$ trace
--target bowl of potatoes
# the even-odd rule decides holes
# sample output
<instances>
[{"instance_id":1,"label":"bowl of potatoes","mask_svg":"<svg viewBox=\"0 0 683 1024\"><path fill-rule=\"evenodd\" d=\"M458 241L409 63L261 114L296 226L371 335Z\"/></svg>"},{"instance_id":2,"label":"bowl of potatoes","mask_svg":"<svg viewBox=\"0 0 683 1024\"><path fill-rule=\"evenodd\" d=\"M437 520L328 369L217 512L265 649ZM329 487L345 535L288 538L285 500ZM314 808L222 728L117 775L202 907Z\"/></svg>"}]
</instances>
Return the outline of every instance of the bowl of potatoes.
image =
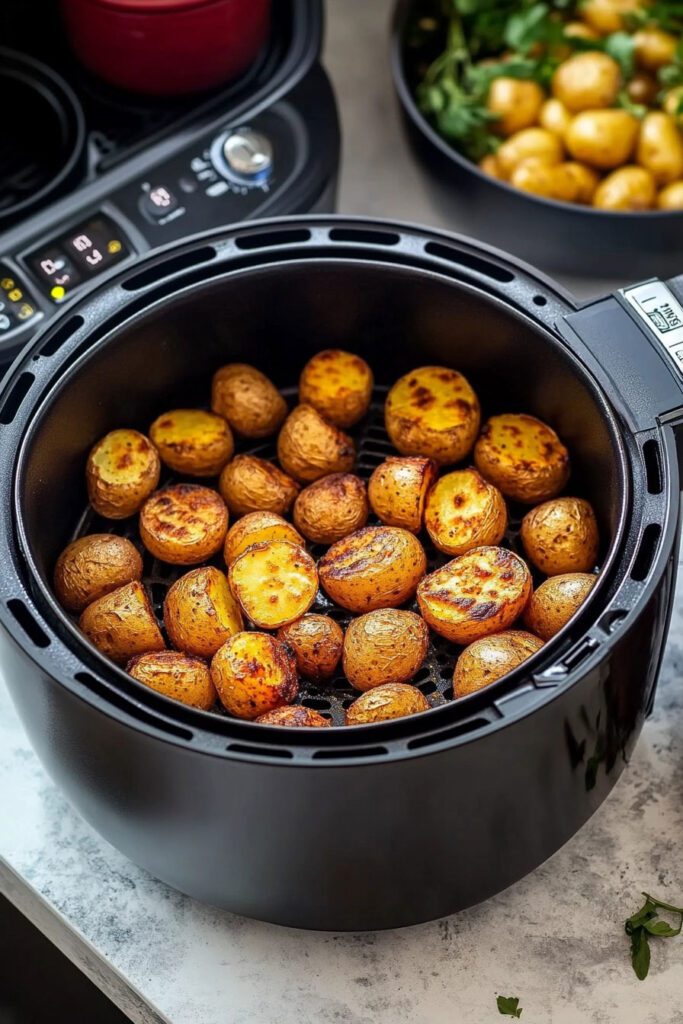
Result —
<instances>
[{"instance_id":1,"label":"bowl of potatoes","mask_svg":"<svg viewBox=\"0 0 683 1024\"><path fill-rule=\"evenodd\" d=\"M679 492L673 410L681 406L678 375L654 333L652 290L662 311L678 309L675 293L651 284L579 309L553 282L513 259L465 239L388 223L316 218L226 229L155 255L61 313L11 370L0 391L1 522L0 653L13 698L41 759L76 807L111 843L166 882L199 899L265 920L306 927L354 930L408 924L449 913L485 898L522 876L570 838L609 792L627 761L654 693L672 589ZM631 300L640 297L649 312L644 320Z\"/></svg>"}]
</instances>

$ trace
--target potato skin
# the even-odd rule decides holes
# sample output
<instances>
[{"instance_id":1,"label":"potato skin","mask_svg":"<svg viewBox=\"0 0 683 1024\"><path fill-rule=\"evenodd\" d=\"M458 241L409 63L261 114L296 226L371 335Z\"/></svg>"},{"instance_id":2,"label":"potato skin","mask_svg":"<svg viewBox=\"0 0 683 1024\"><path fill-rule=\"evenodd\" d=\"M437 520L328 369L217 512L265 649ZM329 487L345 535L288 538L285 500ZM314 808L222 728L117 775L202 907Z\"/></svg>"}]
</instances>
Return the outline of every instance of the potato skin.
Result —
<instances>
[{"instance_id":1,"label":"potato skin","mask_svg":"<svg viewBox=\"0 0 683 1024\"><path fill-rule=\"evenodd\" d=\"M464 376L456 371L442 367L427 366L419 368L399 379L389 391L385 406L385 425L392 443L402 455L427 457L442 465L459 461L469 453L476 438L480 421L480 408L477 396Z\"/></svg>"},{"instance_id":2,"label":"potato skin","mask_svg":"<svg viewBox=\"0 0 683 1024\"><path fill-rule=\"evenodd\" d=\"M374 470L368 485L368 497L373 511L384 525L400 527L417 534L421 530L427 496L438 478L438 468L434 460L415 456L394 457L390 456Z\"/></svg>"},{"instance_id":3,"label":"potato skin","mask_svg":"<svg viewBox=\"0 0 683 1024\"><path fill-rule=\"evenodd\" d=\"M164 603L164 622L169 640L175 648L189 655L209 659L229 637L243 630L244 626L240 608L229 587L226 576L214 567L208 566L190 571L175 582L168 591Z\"/></svg>"},{"instance_id":4,"label":"potato skin","mask_svg":"<svg viewBox=\"0 0 683 1024\"><path fill-rule=\"evenodd\" d=\"M332 723L316 711L304 706L284 706L265 713L256 719L258 723L292 728L331 727Z\"/></svg>"},{"instance_id":5,"label":"potato skin","mask_svg":"<svg viewBox=\"0 0 683 1024\"><path fill-rule=\"evenodd\" d=\"M293 519L296 527L311 543L331 544L365 526L369 513L369 508L365 482L353 474L331 474L316 481L301 491L294 504Z\"/></svg>"},{"instance_id":6,"label":"potato skin","mask_svg":"<svg viewBox=\"0 0 683 1024\"><path fill-rule=\"evenodd\" d=\"M565 173L574 179L576 189L575 202L590 204L593 198L600 181L598 174L591 168L584 164L574 161L570 161L561 165Z\"/></svg>"},{"instance_id":7,"label":"potato skin","mask_svg":"<svg viewBox=\"0 0 683 1024\"><path fill-rule=\"evenodd\" d=\"M588 51L574 54L560 64L554 73L552 80L552 91L554 96L561 101L567 110L576 113L584 110L610 107L614 104L622 83L621 71L617 62L607 54L599 51Z\"/></svg>"},{"instance_id":8,"label":"potato skin","mask_svg":"<svg viewBox=\"0 0 683 1024\"><path fill-rule=\"evenodd\" d=\"M298 690L295 660L291 652L273 636L259 632L241 632L228 639L212 658L210 669L211 677L221 702L226 709L236 717L253 720L266 713L290 703L297 696Z\"/></svg>"},{"instance_id":9,"label":"potato skin","mask_svg":"<svg viewBox=\"0 0 683 1024\"><path fill-rule=\"evenodd\" d=\"M301 404L294 409L287 418L279 434L277 444L277 457L284 470L297 480L312 482L330 473L345 473L351 470L355 459L355 449L353 441L349 436L327 421L311 405Z\"/></svg>"},{"instance_id":10,"label":"potato skin","mask_svg":"<svg viewBox=\"0 0 683 1024\"><path fill-rule=\"evenodd\" d=\"M475 692L489 685L511 671L543 647L543 641L532 634L521 630L507 630L472 642L461 654L456 664L453 679L454 698L459 698Z\"/></svg>"},{"instance_id":11,"label":"potato skin","mask_svg":"<svg viewBox=\"0 0 683 1024\"><path fill-rule=\"evenodd\" d=\"M154 493L141 508L139 525L142 542L149 552L160 560L174 564L192 565L212 557L224 545L228 524L228 514L225 504L217 492L204 486L189 484L175 484Z\"/></svg>"},{"instance_id":12,"label":"potato skin","mask_svg":"<svg viewBox=\"0 0 683 1024\"><path fill-rule=\"evenodd\" d=\"M508 628L522 613L529 599L532 587L531 576L527 565L514 553L504 548L488 546L475 549L453 560L429 575L418 585L417 598L423 618L433 630L453 642L465 645Z\"/></svg>"},{"instance_id":13,"label":"potato skin","mask_svg":"<svg viewBox=\"0 0 683 1024\"><path fill-rule=\"evenodd\" d=\"M405 717L425 711L429 709L429 703L420 690L413 686L402 683L389 683L374 688L364 693L347 709L345 718L347 726L361 725Z\"/></svg>"},{"instance_id":14,"label":"potato skin","mask_svg":"<svg viewBox=\"0 0 683 1024\"><path fill-rule=\"evenodd\" d=\"M224 547L224 558L229 567L240 554L255 544L276 540L286 540L303 547L305 542L295 528L280 515L266 511L256 511L242 517L228 530Z\"/></svg>"},{"instance_id":15,"label":"potato skin","mask_svg":"<svg viewBox=\"0 0 683 1024\"><path fill-rule=\"evenodd\" d=\"M651 173L657 185L667 185L683 177L683 138L674 118L662 111L650 111L642 120L636 154L637 162Z\"/></svg>"},{"instance_id":16,"label":"potato skin","mask_svg":"<svg viewBox=\"0 0 683 1024\"><path fill-rule=\"evenodd\" d=\"M551 132L562 139L571 121L571 115L562 102L556 98L549 98L542 105L539 115L539 125L546 130Z\"/></svg>"},{"instance_id":17,"label":"potato skin","mask_svg":"<svg viewBox=\"0 0 683 1024\"><path fill-rule=\"evenodd\" d=\"M343 669L348 681L358 690L365 691L387 683L404 683L413 678L422 666L427 653L429 636L427 625L421 617L410 611L393 608L382 608L370 612L351 621L345 635L343 653Z\"/></svg>"},{"instance_id":18,"label":"potato skin","mask_svg":"<svg viewBox=\"0 0 683 1024\"><path fill-rule=\"evenodd\" d=\"M313 407L326 419L340 428L347 428L355 424L365 415L371 402L374 380L371 368L360 356L338 349L329 349L317 353L305 366L300 376L299 389L299 402Z\"/></svg>"},{"instance_id":19,"label":"potato skin","mask_svg":"<svg viewBox=\"0 0 683 1024\"><path fill-rule=\"evenodd\" d=\"M229 567L229 580L232 591L246 615L258 628L275 629L295 621L308 611L316 598L318 587L318 574L314 560L303 548L288 541L269 541L251 546L238 557Z\"/></svg>"},{"instance_id":20,"label":"potato skin","mask_svg":"<svg viewBox=\"0 0 683 1024\"><path fill-rule=\"evenodd\" d=\"M676 51L678 40L674 35L652 25L643 28L634 33L633 39L636 59L639 66L650 72L656 72L661 68L675 61Z\"/></svg>"},{"instance_id":21,"label":"potato skin","mask_svg":"<svg viewBox=\"0 0 683 1024\"><path fill-rule=\"evenodd\" d=\"M566 486L570 471L569 453L552 428L534 417L523 414L504 414L491 417L484 426L475 447L474 458L476 466L483 477L495 485L505 496L527 504L533 504L555 496Z\"/></svg>"},{"instance_id":22,"label":"potato skin","mask_svg":"<svg viewBox=\"0 0 683 1024\"><path fill-rule=\"evenodd\" d=\"M133 544L127 539L111 534L93 534L78 539L67 546L59 557L54 570L54 589L59 602L67 611L80 612L89 604L125 584L142 578L142 558Z\"/></svg>"},{"instance_id":23,"label":"potato skin","mask_svg":"<svg viewBox=\"0 0 683 1024\"><path fill-rule=\"evenodd\" d=\"M276 636L291 649L295 657L299 675L316 682L331 678L335 674L342 655L344 636L343 630L331 617L319 614L309 613L290 624L279 629Z\"/></svg>"},{"instance_id":24,"label":"potato skin","mask_svg":"<svg viewBox=\"0 0 683 1024\"><path fill-rule=\"evenodd\" d=\"M147 592L141 582L136 580L107 594L88 605L81 615L78 626L101 653L119 664L124 664L132 657L138 654L161 651L166 647L157 623Z\"/></svg>"},{"instance_id":25,"label":"potato skin","mask_svg":"<svg viewBox=\"0 0 683 1024\"><path fill-rule=\"evenodd\" d=\"M571 573L551 577L542 583L533 593L524 614L524 623L530 631L547 641L557 634L573 616L585 600L597 581L597 576L583 573Z\"/></svg>"},{"instance_id":26,"label":"potato skin","mask_svg":"<svg viewBox=\"0 0 683 1024\"><path fill-rule=\"evenodd\" d=\"M683 209L683 181L679 181L667 186L661 190L657 198L657 205L658 209L671 210L679 210Z\"/></svg>"},{"instance_id":27,"label":"potato skin","mask_svg":"<svg viewBox=\"0 0 683 1024\"><path fill-rule=\"evenodd\" d=\"M158 451L162 462L176 472L199 477L217 475L232 456L234 449L234 443L232 433L226 420L215 414L199 409L176 409L163 414L154 421L149 429L150 437Z\"/></svg>"},{"instance_id":28,"label":"potato skin","mask_svg":"<svg viewBox=\"0 0 683 1024\"><path fill-rule=\"evenodd\" d=\"M273 384L263 373L251 365L240 363L232 363L219 368L213 375L211 409L216 413L225 418L233 429L241 435L251 438L267 437L275 433L287 415L287 404Z\"/></svg>"},{"instance_id":29,"label":"potato skin","mask_svg":"<svg viewBox=\"0 0 683 1024\"><path fill-rule=\"evenodd\" d=\"M509 136L536 123L545 98L543 90L538 83L530 80L523 80L502 76L493 80L489 89L487 100L487 110L497 116L492 125L495 130L504 136Z\"/></svg>"},{"instance_id":30,"label":"potato skin","mask_svg":"<svg viewBox=\"0 0 683 1024\"><path fill-rule=\"evenodd\" d=\"M138 431L129 429L113 430L95 444L89 454L86 467L86 482L90 504L98 514L111 519L121 519L133 515L157 486L160 474L160 461L158 453L149 439Z\"/></svg>"},{"instance_id":31,"label":"potato skin","mask_svg":"<svg viewBox=\"0 0 683 1024\"><path fill-rule=\"evenodd\" d=\"M135 656L129 662L125 670L136 680L174 700L208 711L216 704L217 696L210 674L208 665L200 659L175 651L162 651Z\"/></svg>"},{"instance_id":32,"label":"potato skin","mask_svg":"<svg viewBox=\"0 0 683 1024\"><path fill-rule=\"evenodd\" d=\"M527 513L522 522L520 536L527 558L542 572L548 576L577 572L590 572L594 567L598 556L599 540L597 521L591 505L583 499L570 497L554 499L537 506Z\"/></svg>"},{"instance_id":33,"label":"potato skin","mask_svg":"<svg viewBox=\"0 0 683 1024\"><path fill-rule=\"evenodd\" d=\"M426 555L418 539L409 531L394 527L365 527L365 528L335 543L320 560L318 568L321 583L328 596L340 606L357 614L380 608L397 607L412 597L419 581L426 571Z\"/></svg>"},{"instance_id":34,"label":"potato skin","mask_svg":"<svg viewBox=\"0 0 683 1024\"><path fill-rule=\"evenodd\" d=\"M652 209L656 198L656 188L653 176L646 168L635 166L623 166L606 176L598 186L593 197L593 205L598 208L608 210L635 211Z\"/></svg>"},{"instance_id":35,"label":"potato skin","mask_svg":"<svg viewBox=\"0 0 683 1024\"><path fill-rule=\"evenodd\" d=\"M452 472L440 478L428 495L424 518L425 526L435 547L446 554L457 556L477 547L498 545L505 533L508 519L506 504L499 489L484 479L476 470L471 468Z\"/></svg>"},{"instance_id":36,"label":"potato skin","mask_svg":"<svg viewBox=\"0 0 683 1024\"><path fill-rule=\"evenodd\" d=\"M601 170L610 170L621 166L628 161L635 147L639 129L639 122L633 115L623 110L613 109L584 110L574 117L565 134L565 145L575 160Z\"/></svg>"},{"instance_id":37,"label":"potato skin","mask_svg":"<svg viewBox=\"0 0 683 1024\"><path fill-rule=\"evenodd\" d=\"M578 202L579 190L579 182L575 173L570 169L571 165L564 163L552 165L535 160L528 160L522 162L513 169L510 178L511 185L523 191L557 201L568 202Z\"/></svg>"},{"instance_id":38,"label":"potato skin","mask_svg":"<svg viewBox=\"0 0 683 1024\"><path fill-rule=\"evenodd\" d=\"M283 515L288 512L300 489L298 484L274 464L252 455L241 454L236 456L223 470L219 479L218 488L231 513L236 517L259 511L265 511Z\"/></svg>"},{"instance_id":39,"label":"potato skin","mask_svg":"<svg viewBox=\"0 0 683 1024\"><path fill-rule=\"evenodd\" d=\"M496 154L499 167L504 177L509 178L516 167L524 161L531 159L548 164L557 164L561 162L564 156L562 143L556 134L539 127L530 127L523 130L511 136L501 145Z\"/></svg>"},{"instance_id":40,"label":"potato skin","mask_svg":"<svg viewBox=\"0 0 683 1024\"><path fill-rule=\"evenodd\" d=\"M589 26L602 35L606 35L623 30L625 26L625 16L636 11L644 6L644 0L585 0L580 9L581 16L585 19Z\"/></svg>"}]
</instances>

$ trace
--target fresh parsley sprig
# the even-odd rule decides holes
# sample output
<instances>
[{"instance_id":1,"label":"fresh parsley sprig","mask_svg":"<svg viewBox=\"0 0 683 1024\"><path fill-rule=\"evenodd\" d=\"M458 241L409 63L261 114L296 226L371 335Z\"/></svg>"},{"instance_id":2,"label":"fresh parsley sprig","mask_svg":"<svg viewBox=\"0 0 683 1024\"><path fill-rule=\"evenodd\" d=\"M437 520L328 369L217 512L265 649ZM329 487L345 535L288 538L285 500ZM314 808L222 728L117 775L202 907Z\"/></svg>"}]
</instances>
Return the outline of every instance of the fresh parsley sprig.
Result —
<instances>
[{"instance_id":1,"label":"fresh parsley sprig","mask_svg":"<svg viewBox=\"0 0 683 1024\"><path fill-rule=\"evenodd\" d=\"M625 930L631 941L631 957L633 969L639 980L644 980L649 971L651 956L649 941L651 936L662 938L669 938L679 935L683 929L683 907L677 907L659 900L644 892L645 904L625 922ZM660 909L674 917L677 927L672 926L669 922L660 917Z\"/></svg>"}]
</instances>

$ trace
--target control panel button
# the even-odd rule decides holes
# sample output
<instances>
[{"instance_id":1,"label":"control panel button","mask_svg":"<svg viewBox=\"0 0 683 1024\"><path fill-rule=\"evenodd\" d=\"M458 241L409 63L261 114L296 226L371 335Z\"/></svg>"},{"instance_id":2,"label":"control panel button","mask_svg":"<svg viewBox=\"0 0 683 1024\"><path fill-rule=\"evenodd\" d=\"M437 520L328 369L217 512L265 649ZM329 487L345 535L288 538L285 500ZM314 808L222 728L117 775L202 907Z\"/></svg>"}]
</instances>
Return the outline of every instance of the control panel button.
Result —
<instances>
[{"instance_id":1,"label":"control panel button","mask_svg":"<svg viewBox=\"0 0 683 1024\"><path fill-rule=\"evenodd\" d=\"M237 180L247 183L259 183L267 179L272 172L273 164L273 149L270 140L262 133L247 127L243 127L232 132L228 135L223 144L223 156L230 172Z\"/></svg>"},{"instance_id":2,"label":"control panel button","mask_svg":"<svg viewBox=\"0 0 683 1024\"><path fill-rule=\"evenodd\" d=\"M124 258L130 253L130 249L120 230L110 218L101 215L74 227L70 233L59 238L47 246L28 255L28 263L48 297L56 304L63 302L79 284L91 277L99 274Z\"/></svg>"},{"instance_id":3,"label":"control panel button","mask_svg":"<svg viewBox=\"0 0 683 1024\"><path fill-rule=\"evenodd\" d=\"M178 204L177 198L169 188L163 185L157 185L150 188L143 197L142 204L145 212L155 219L163 218L177 208Z\"/></svg>"},{"instance_id":4,"label":"control panel button","mask_svg":"<svg viewBox=\"0 0 683 1024\"><path fill-rule=\"evenodd\" d=\"M18 326L40 314L34 299L24 282L17 279L15 275L7 268L0 264L0 335L4 335Z\"/></svg>"}]
</instances>

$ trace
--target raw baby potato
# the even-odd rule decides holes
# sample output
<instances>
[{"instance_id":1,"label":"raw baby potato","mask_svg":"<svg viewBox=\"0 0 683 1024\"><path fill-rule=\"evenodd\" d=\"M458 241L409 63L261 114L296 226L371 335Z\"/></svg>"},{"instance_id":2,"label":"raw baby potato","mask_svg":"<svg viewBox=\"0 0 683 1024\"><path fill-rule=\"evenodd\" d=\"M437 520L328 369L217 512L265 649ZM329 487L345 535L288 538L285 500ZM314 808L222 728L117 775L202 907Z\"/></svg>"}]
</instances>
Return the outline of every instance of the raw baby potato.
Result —
<instances>
[{"instance_id":1,"label":"raw baby potato","mask_svg":"<svg viewBox=\"0 0 683 1024\"><path fill-rule=\"evenodd\" d=\"M353 474L330 474L311 484L300 492L294 504L293 515L294 524L301 534L313 543L331 544L365 526L369 512L366 486L363 480Z\"/></svg>"},{"instance_id":2,"label":"raw baby potato","mask_svg":"<svg viewBox=\"0 0 683 1024\"><path fill-rule=\"evenodd\" d=\"M459 656L455 669L453 680L454 695L457 699L484 688L514 669L543 646L543 641L532 634L521 630L507 630L472 642Z\"/></svg>"},{"instance_id":3,"label":"raw baby potato","mask_svg":"<svg viewBox=\"0 0 683 1024\"><path fill-rule=\"evenodd\" d=\"M219 481L219 490L231 513L236 517L259 511L265 511L282 515L288 512L300 489L297 483L271 462L252 455L241 454L236 456L222 471Z\"/></svg>"},{"instance_id":4,"label":"raw baby potato","mask_svg":"<svg viewBox=\"0 0 683 1024\"><path fill-rule=\"evenodd\" d=\"M80 612L89 604L125 584L141 579L143 566L140 554L130 540L111 534L93 534L78 539L69 545L58 558L54 573L54 586L56 595L61 605L69 611Z\"/></svg>"},{"instance_id":5,"label":"raw baby potato","mask_svg":"<svg viewBox=\"0 0 683 1024\"><path fill-rule=\"evenodd\" d=\"M621 69L614 59L605 53L598 51L588 51L574 54L558 66L553 76L552 83L552 94L563 104L566 109L574 113L590 109L610 107L614 104L622 84Z\"/></svg>"},{"instance_id":6,"label":"raw baby potato","mask_svg":"<svg viewBox=\"0 0 683 1024\"><path fill-rule=\"evenodd\" d=\"M433 543L438 550L453 556L463 554L472 548L499 544L503 537L507 526L507 508L501 492L472 468L449 473L439 479L428 495L424 519L426 528Z\"/></svg>"},{"instance_id":7,"label":"raw baby potato","mask_svg":"<svg viewBox=\"0 0 683 1024\"><path fill-rule=\"evenodd\" d=\"M580 189L580 183L577 173L571 168L577 165L567 163L555 164L547 164L537 160L526 160L515 167L510 176L510 183L520 190L558 201L573 202L578 201Z\"/></svg>"},{"instance_id":8,"label":"raw baby potato","mask_svg":"<svg viewBox=\"0 0 683 1024\"><path fill-rule=\"evenodd\" d=\"M394 457L390 456L374 470L368 485L368 497L373 511L384 525L401 527L417 534L422 527L425 506L428 493L437 480L438 470L436 463L431 459L413 456Z\"/></svg>"},{"instance_id":9,"label":"raw baby potato","mask_svg":"<svg viewBox=\"0 0 683 1024\"><path fill-rule=\"evenodd\" d=\"M672 210L679 210L683 209L683 181L679 181L667 186L660 191L657 200L657 205L659 209Z\"/></svg>"},{"instance_id":10,"label":"raw baby potato","mask_svg":"<svg viewBox=\"0 0 683 1024\"><path fill-rule=\"evenodd\" d=\"M601 35L606 35L621 31L626 27L625 18L645 5L646 0L585 0L580 9L581 15L595 31Z\"/></svg>"},{"instance_id":11,"label":"raw baby potato","mask_svg":"<svg viewBox=\"0 0 683 1024\"><path fill-rule=\"evenodd\" d=\"M247 364L235 363L221 367L213 376L211 406L213 411L226 419L232 428L240 435L251 438L268 437L276 432L287 415L287 406L285 400L269 379L259 370Z\"/></svg>"},{"instance_id":12,"label":"raw baby potato","mask_svg":"<svg viewBox=\"0 0 683 1024\"><path fill-rule=\"evenodd\" d=\"M323 417L311 405L301 404L294 409L287 418L279 434L277 444L277 457L284 470L297 480L312 482L328 474L350 472L355 459L355 446L350 437Z\"/></svg>"},{"instance_id":13,"label":"raw baby potato","mask_svg":"<svg viewBox=\"0 0 683 1024\"><path fill-rule=\"evenodd\" d=\"M624 110L614 109L585 110L575 116L564 135L567 148L575 160L584 163L601 170L609 170L625 164L631 156L635 147L639 129L639 122L633 115Z\"/></svg>"},{"instance_id":14,"label":"raw baby potato","mask_svg":"<svg viewBox=\"0 0 683 1024\"><path fill-rule=\"evenodd\" d=\"M629 165L615 170L601 181L594 194L593 205L601 209L619 211L635 211L651 209L655 205L656 197L656 185L651 172L644 167Z\"/></svg>"},{"instance_id":15,"label":"raw baby potato","mask_svg":"<svg viewBox=\"0 0 683 1024\"><path fill-rule=\"evenodd\" d=\"M146 436L135 430L119 429L106 434L90 451L86 467L86 482L90 503L95 511L106 518L121 519L134 514L157 486L160 474L160 460L157 450Z\"/></svg>"},{"instance_id":16,"label":"raw baby potato","mask_svg":"<svg viewBox=\"0 0 683 1024\"><path fill-rule=\"evenodd\" d=\"M232 433L226 420L215 414L199 409L180 409L170 411L158 417L150 426L150 437L165 465L177 472L193 476L216 476L232 456L234 449Z\"/></svg>"},{"instance_id":17,"label":"raw baby potato","mask_svg":"<svg viewBox=\"0 0 683 1024\"><path fill-rule=\"evenodd\" d=\"M459 461L469 453L477 436L480 420L480 406L476 395L466 378L455 370L431 366L419 368L401 377L388 392L385 408L385 425L392 443L402 455L419 456L432 459L441 465Z\"/></svg>"},{"instance_id":18,"label":"raw baby potato","mask_svg":"<svg viewBox=\"0 0 683 1024\"><path fill-rule=\"evenodd\" d=\"M501 145L496 154L499 168L504 177L510 177L515 168L525 161L532 159L541 163L552 164L560 163L563 158L563 149L561 141L556 134L539 127L532 127L523 130L510 137Z\"/></svg>"},{"instance_id":19,"label":"raw baby potato","mask_svg":"<svg viewBox=\"0 0 683 1024\"><path fill-rule=\"evenodd\" d=\"M298 688L295 659L287 647L271 635L260 632L241 632L227 640L214 656L210 666L211 677L221 702L227 711L239 718L253 719L290 703L297 696Z\"/></svg>"},{"instance_id":20,"label":"raw baby potato","mask_svg":"<svg viewBox=\"0 0 683 1024\"><path fill-rule=\"evenodd\" d=\"M156 492L146 501L141 510L139 525L141 538L144 545L157 559L174 564L192 565L209 559L221 549L225 540L228 524L228 513L225 505L219 494L213 490L199 485L187 484L176 484Z\"/></svg>"},{"instance_id":21,"label":"raw baby potato","mask_svg":"<svg viewBox=\"0 0 683 1024\"><path fill-rule=\"evenodd\" d=\"M157 623L148 595L142 583L136 580L109 593L90 604L82 613L78 623L81 630L101 653L119 664L124 664L132 657L138 654L161 651L166 647Z\"/></svg>"},{"instance_id":22,"label":"raw baby potato","mask_svg":"<svg viewBox=\"0 0 683 1024\"><path fill-rule=\"evenodd\" d=\"M532 595L524 615L524 623L530 631L545 640L549 640L564 627L578 610L585 600L597 581L597 576L583 573L571 573L551 577L539 586Z\"/></svg>"},{"instance_id":23,"label":"raw baby potato","mask_svg":"<svg viewBox=\"0 0 683 1024\"><path fill-rule=\"evenodd\" d=\"M175 651L161 651L136 656L127 664L126 671L136 680L174 700L208 711L215 705L217 696L211 677L208 665L200 659Z\"/></svg>"},{"instance_id":24,"label":"raw baby potato","mask_svg":"<svg viewBox=\"0 0 683 1024\"><path fill-rule=\"evenodd\" d=\"M653 25L649 25L636 32L633 37L636 60L639 66L650 72L656 72L661 68L668 64L674 63L678 41L676 36Z\"/></svg>"},{"instance_id":25,"label":"raw baby potato","mask_svg":"<svg viewBox=\"0 0 683 1024\"><path fill-rule=\"evenodd\" d=\"M542 88L536 82L502 76L494 79L489 90L487 101L488 110L497 117L494 123L496 131L505 136L511 135L536 123L545 97Z\"/></svg>"},{"instance_id":26,"label":"raw baby potato","mask_svg":"<svg viewBox=\"0 0 683 1024\"><path fill-rule=\"evenodd\" d=\"M164 604L164 622L168 637L173 647L189 655L209 659L229 637L244 629L240 606L230 590L226 576L216 568L208 566L190 571L175 582L168 591Z\"/></svg>"},{"instance_id":27,"label":"raw baby potato","mask_svg":"<svg viewBox=\"0 0 683 1024\"><path fill-rule=\"evenodd\" d=\"M505 496L524 503L531 504L553 497L563 489L569 476L570 468L569 453L552 428L534 417L522 414L504 414L491 417L484 426L474 449L475 464L482 476L498 487Z\"/></svg>"},{"instance_id":28,"label":"raw baby potato","mask_svg":"<svg viewBox=\"0 0 683 1024\"><path fill-rule=\"evenodd\" d=\"M571 114L560 100L555 98L550 98L544 102L541 108L539 116L539 123L541 127L557 135L562 139L572 119Z\"/></svg>"},{"instance_id":29,"label":"raw baby potato","mask_svg":"<svg viewBox=\"0 0 683 1024\"><path fill-rule=\"evenodd\" d=\"M417 687L402 683L390 683L374 688L364 693L347 708L345 719L347 726L360 725L405 717L425 711L429 709L428 701Z\"/></svg>"},{"instance_id":30,"label":"raw baby potato","mask_svg":"<svg viewBox=\"0 0 683 1024\"><path fill-rule=\"evenodd\" d=\"M277 540L289 541L300 546L304 546L304 540L293 526L280 515L265 510L249 513L241 518L228 530L224 547L224 556L227 566L231 565L239 555L255 544Z\"/></svg>"},{"instance_id":31,"label":"raw baby potato","mask_svg":"<svg viewBox=\"0 0 683 1024\"><path fill-rule=\"evenodd\" d=\"M322 614L309 613L290 624L279 629L277 634L278 638L290 648L296 660L297 669L300 675L315 682L331 678L335 674L342 655L344 634L339 624L330 617Z\"/></svg>"},{"instance_id":32,"label":"raw baby potato","mask_svg":"<svg viewBox=\"0 0 683 1024\"><path fill-rule=\"evenodd\" d=\"M351 427L365 415L370 405L374 381L372 372L366 361L354 354L338 349L328 349L318 353L304 366L299 383L299 401L312 406L327 420L341 428Z\"/></svg>"},{"instance_id":33,"label":"raw baby potato","mask_svg":"<svg viewBox=\"0 0 683 1024\"><path fill-rule=\"evenodd\" d=\"M384 608L375 610L352 620L348 627L344 638L343 659L344 672L349 682L358 690L365 691L387 683L406 683L420 670L426 656L429 636L427 626L421 617L412 612L394 608Z\"/></svg>"},{"instance_id":34,"label":"raw baby potato","mask_svg":"<svg viewBox=\"0 0 683 1024\"><path fill-rule=\"evenodd\" d=\"M397 607L412 597L426 570L426 555L418 539L409 531L394 527L381 526L365 528L335 543L321 559L318 566L321 584L330 598L345 609L359 614L379 608Z\"/></svg>"},{"instance_id":35,"label":"raw baby potato","mask_svg":"<svg viewBox=\"0 0 683 1024\"><path fill-rule=\"evenodd\" d=\"M330 727L332 723L316 711L304 706L284 706L265 713L255 720L262 724L296 728L325 727Z\"/></svg>"},{"instance_id":36,"label":"raw baby potato","mask_svg":"<svg viewBox=\"0 0 683 1024\"><path fill-rule=\"evenodd\" d=\"M520 537L527 557L541 572L548 576L579 572L590 572L594 567L598 556L599 540L597 521L591 505L583 499L568 497L554 499L537 506L527 513L522 522Z\"/></svg>"},{"instance_id":37,"label":"raw baby potato","mask_svg":"<svg viewBox=\"0 0 683 1024\"><path fill-rule=\"evenodd\" d=\"M667 185L683 177L683 138L674 118L662 111L651 111L642 120L636 154L637 162L651 173L657 185Z\"/></svg>"},{"instance_id":38,"label":"raw baby potato","mask_svg":"<svg viewBox=\"0 0 683 1024\"><path fill-rule=\"evenodd\" d=\"M303 548L288 541L275 540L253 545L243 552L229 567L230 585L246 616L257 626L264 629L276 629L297 620L309 610L315 599L318 588L318 573L315 562Z\"/></svg>"}]
</instances>

